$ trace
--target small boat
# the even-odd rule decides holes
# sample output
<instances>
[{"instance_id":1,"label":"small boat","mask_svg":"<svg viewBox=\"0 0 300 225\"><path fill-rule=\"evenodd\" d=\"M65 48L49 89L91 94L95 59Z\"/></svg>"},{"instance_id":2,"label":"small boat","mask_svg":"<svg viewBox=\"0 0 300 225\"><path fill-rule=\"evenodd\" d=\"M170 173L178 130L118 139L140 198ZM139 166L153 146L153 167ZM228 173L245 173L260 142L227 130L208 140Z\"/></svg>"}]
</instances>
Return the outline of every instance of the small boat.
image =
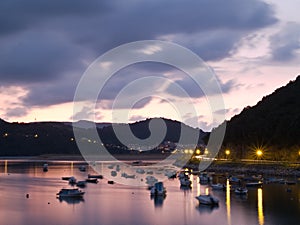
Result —
<instances>
[{"instance_id":1,"label":"small boat","mask_svg":"<svg viewBox=\"0 0 300 225\"><path fill-rule=\"evenodd\" d=\"M137 160L139 161L133 161L132 164L134 166L139 165L143 165L143 161L141 160Z\"/></svg>"},{"instance_id":2,"label":"small boat","mask_svg":"<svg viewBox=\"0 0 300 225\"><path fill-rule=\"evenodd\" d=\"M217 205L219 204L219 200L211 195L210 194L206 195L200 195L195 198L199 201L199 204L210 205Z\"/></svg>"},{"instance_id":3,"label":"small boat","mask_svg":"<svg viewBox=\"0 0 300 225\"><path fill-rule=\"evenodd\" d=\"M82 191L77 188L64 188L62 189L56 194L60 197L81 197L83 196L85 192Z\"/></svg>"},{"instance_id":4,"label":"small boat","mask_svg":"<svg viewBox=\"0 0 300 225\"><path fill-rule=\"evenodd\" d=\"M215 190L225 190L226 189L226 185L219 183L215 184L211 184L212 189Z\"/></svg>"},{"instance_id":5,"label":"small boat","mask_svg":"<svg viewBox=\"0 0 300 225\"><path fill-rule=\"evenodd\" d=\"M260 181L256 182L250 182L246 183L246 187L262 187L263 183Z\"/></svg>"},{"instance_id":6,"label":"small boat","mask_svg":"<svg viewBox=\"0 0 300 225\"><path fill-rule=\"evenodd\" d=\"M69 176L62 177L62 180L65 180L70 181L68 180L72 177L70 176Z\"/></svg>"},{"instance_id":7,"label":"small boat","mask_svg":"<svg viewBox=\"0 0 300 225\"><path fill-rule=\"evenodd\" d=\"M165 196L166 194L166 189L163 184L163 182L156 182L152 188L151 188L150 192L151 196Z\"/></svg>"},{"instance_id":8,"label":"small boat","mask_svg":"<svg viewBox=\"0 0 300 225\"><path fill-rule=\"evenodd\" d=\"M235 194L244 195L248 193L248 189L247 188L239 187L234 190Z\"/></svg>"},{"instance_id":9,"label":"small boat","mask_svg":"<svg viewBox=\"0 0 300 225\"><path fill-rule=\"evenodd\" d=\"M128 174L124 172L124 173L121 174L121 176L127 179L128 178L134 179L135 177L135 175L128 175Z\"/></svg>"},{"instance_id":10,"label":"small boat","mask_svg":"<svg viewBox=\"0 0 300 225\"><path fill-rule=\"evenodd\" d=\"M86 181L78 181L76 184L76 186L83 188L86 187Z\"/></svg>"},{"instance_id":11,"label":"small boat","mask_svg":"<svg viewBox=\"0 0 300 225\"><path fill-rule=\"evenodd\" d=\"M114 181L110 180L106 183L110 184L114 184Z\"/></svg>"},{"instance_id":12,"label":"small boat","mask_svg":"<svg viewBox=\"0 0 300 225\"><path fill-rule=\"evenodd\" d=\"M46 172L48 171L48 164L44 164L43 167L43 171Z\"/></svg>"},{"instance_id":13,"label":"small boat","mask_svg":"<svg viewBox=\"0 0 300 225\"><path fill-rule=\"evenodd\" d=\"M88 174L88 178L92 178L103 179L103 175L96 175Z\"/></svg>"},{"instance_id":14,"label":"small boat","mask_svg":"<svg viewBox=\"0 0 300 225\"><path fill-rule=\"evenodd\" d=\"M83 165L79 167L79 169L81 172L85 172L86 171L86 167Z\"/></svg>"},{"instance_id":15,"label":"small boat","mask_svg":"<svg viewBox=\"0 0 300 225\"><path fill-rule=\"evenodd\" d=\"M98 179L96 178L89 178L85 180L86 182L91 183L98 183Z\"/></svg>"},{"instance_id":16,"label":"small boat","mask_svg":"<svg viewBox=\"0 0 300 225\"><path fill-rule=\"evenodd\" d=\"M74 176L71 176L69 180L69 184L74 185L75 185L77 180L76 179Z\"/></svg>"},{"instance_id":17,"label":"small boat","mask_svg":"<svg viewBox=\"0 0 300 225\"><path fill-rule=\"evenodd\" d=\"M115 170L111 171L111 176L115 177L116 175L117 177L117 171L113 171Z\"/></svg>"},{"instance_id":18,"label":"small boat","mask_svg":"<svg viewBox=\"0 0 300 225\"><path fill-rule=\"evenodd\" d=\"M135 171L140 174L144 174L145 172L145 170L140 168L139 168Z\"/></svg>"},{"instance_id":19,"label":"small boat","mask_svg":"<svg viewBox=\"0 0 300 225\"><path fill-rule=\"evenodd\" d=\"M199 177L201 185L202 184L207 184L211 181L211 177L205 172L201 172L203 173L200 173Z\"/></svg>"},{"instance_id":20,"label":"small boat","mask_svg":"<svg viewBox=\"0 0 300 225\"><path fill-rule=\"evenodd\" d=\"M192 183L192 182L189 178L188 176L181 178L180 181L181 186L183 186L190 187Z\"/></svg>"},{"instance_id":21,"label":"small boat","mask_svg":"<svg viewBox=\"0 0 300 225\"><path fill-rule=\"evenodd\" d=\"M286 180L286 182L284 182L288 185L294 185L298 182L291 180Z\"/></svg>"}]
</instances>

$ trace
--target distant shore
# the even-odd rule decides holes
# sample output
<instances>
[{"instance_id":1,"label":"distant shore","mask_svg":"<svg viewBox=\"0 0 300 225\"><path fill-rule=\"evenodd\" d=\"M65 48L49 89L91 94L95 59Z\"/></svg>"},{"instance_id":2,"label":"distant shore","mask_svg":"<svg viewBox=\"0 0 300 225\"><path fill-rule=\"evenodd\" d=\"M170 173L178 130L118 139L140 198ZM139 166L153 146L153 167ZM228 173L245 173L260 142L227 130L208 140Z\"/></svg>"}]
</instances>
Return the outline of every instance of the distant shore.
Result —
<instances>
[{"instance_id":1,"label":"distant shore","mask_svg":"<svg viewBox=\"0 0 300 225\"><path fill-rule=\"evenodd\" d=\"M221 161L214 161L205 171L209 172L235 174L259 175L268 176L280 176L295 177L300 178L300 162L296 163L280 162L274 162L270 163L262 162L243 162ZM21 160L46 161L85 161L82 155L68 155L50 154L45 155L33 156L22 156L0 157L0 160ZM169 156L166 154L141 154L135 155L125 154L119 155L114 155L115 158L120 161L136 161L140 160L145 161L158 161L163 160ZM193 163L185 165L194 170L198 170L199 164Z\"/></svg>"}]
</instances>

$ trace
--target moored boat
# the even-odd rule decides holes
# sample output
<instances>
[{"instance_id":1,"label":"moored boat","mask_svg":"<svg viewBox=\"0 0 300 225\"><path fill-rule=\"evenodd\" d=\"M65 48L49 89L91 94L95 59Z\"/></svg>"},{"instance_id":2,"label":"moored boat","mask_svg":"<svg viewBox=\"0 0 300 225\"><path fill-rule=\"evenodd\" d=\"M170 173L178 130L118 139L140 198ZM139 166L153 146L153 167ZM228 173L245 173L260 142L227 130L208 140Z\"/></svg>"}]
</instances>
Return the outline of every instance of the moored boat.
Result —
<instances>
[{"instance_id":1,"label":"moored boat","mask_svg":"<svg viewBox=\"0 0 300 225\"><path fill-rule=\"evenodd\" d=\"M43 171L46 172L48 171L48 164L44 164L43 167Z\"/></svg>"},{"instance_id":2,"label":"moored boat","mask_svg":"<svg viewBox=\"0 0 300 225\"><path fill-rule=\"evenodd\" d=\"M78 181L76 184L76 186L83 188L86 187L86 181Z\"/></svg>"},{"instance_id":3,"label":"moored boat","mask_svg":"<svg viewBox=\"0 0 300 225\"><path fill-rule=\"evenodd\" d=\"M226 189L226 185L219 183L215 184L211 184L212 189L215 190L225 190Z\"/></svg>"},{"instance_id":4,"label":"moored boat","mask_svg":"<svg viewBox=\"0 0 300 225\"><path fill-rule=\"evenodd\" d=\"M60 197L81 197L83 196L85 192L82 191L77 188L64 188L62 189L56 194Z\"/></svg>"},{"instance_id":5,"label":"moored boat","mask_svg":"<svg viewBox=\"0 0 300 225\"><path fill-rule=\"evenodd\" d=\"M103 179L103 175L96 175L88 174L88 178L92 178Z\"/></svg>"},{"instance_id":6,"label":"moored boat","mask_svg":"<svg viewBox=\"0 0 300 225\"><path fill-rule=\"evenodd\" d=\"M98 179L96 178L89 178L85 180L86 182L91 183L98 183Z\"/></svg>"},{"instance_id":7,"label":"moored boat","mask_svg":"<svg viewBox=\"0 0 300 225\"><path fill-rule=\"evenodd\" d=\"M235 194L244 195L246 195L248 193L248 189L247 188L239 187L234 190Z\"/></svg>"},{"instance_id":8,"label":"moored boat","mask_svg":"<svg viewBox=\"0 0 300 225\"><path fill-rule=\"evenodd\" d=\"M152 188L151 187L150 194L153 196L162 196L166 195L166 189L163 184L163 182L157 182L157 184L156 182Z\"/></svg>"},{"instance_id":9,"label":"moored boat","mask_svg":"<svg viewBox=\"0 0 300 225\"><path fill-rule=\"evenodd\" d=\"M195 197L199 202L199 204L210 205L217 205L219 204L219 200L213 196L209 194L207 195L200 195Z\"/></svg>"},{"instance_id":10,"label":"moored boat","mask_svg":"<svg viewBox=\"0 0 300 225\"><path fill-rule=\"evenodd\" d=\"M74 176L71 176L69 179L69 184L74 185L75 185L77 180L76 179Z\"/></svg>"},{"instance_id":11,"label":"moored boat","mask_svg":"<svg viewBox=\"0 0 300 225\"><path fill-rule=\"evenodd\" d=\"M263 183L260 181L258 182L250 182L246 183L246 187L262 187Z\"/></svg>"}]
</instances>

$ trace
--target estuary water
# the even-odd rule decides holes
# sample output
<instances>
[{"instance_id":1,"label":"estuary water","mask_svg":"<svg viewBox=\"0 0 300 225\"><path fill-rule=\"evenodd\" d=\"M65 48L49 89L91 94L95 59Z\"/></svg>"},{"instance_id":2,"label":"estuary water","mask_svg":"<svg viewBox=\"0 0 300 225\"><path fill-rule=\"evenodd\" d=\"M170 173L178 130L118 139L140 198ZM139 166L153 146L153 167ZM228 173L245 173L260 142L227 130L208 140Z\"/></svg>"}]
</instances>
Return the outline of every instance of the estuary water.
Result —
<instances>
[{"instance_id":1,"label":"estuary water","mask_svg":"<svg viewBox=\"0 0 300 225\"><path fill-rule=\"evenodd\" d=\"M125 185L116 183L112 184L106 182L112 177L105 177L96 184L88 183L86 187L81 189L86 192L83 199L57 199L56 194L62 187L70 187L68 181L62 180L63 176L75 176L77 180L85 180L89 174L96 174L90 166L86 166L86 171L82 172L79 168L84 162L58 161L46 162L50 165L48 172L43 172L43 162L39 161L13 160L0 160L0 211L1 225L84 225L94 225L98 224L109 225L158 225L162 224L169 225L195 225L199 224L226 225L275 225L300 224L300 185L272 184L264 184L262 188L249 188L248 196L238 196L228 189L224 191L215 191L208 185L200 185L198 176L191 176L192 184L192 189L181 189L179 179L164 180L164 184L167 190L166 198L157 198L151 199L149 190L145 187ZM219 199L219 207L201 206L195 197L205 193L210 193ZM100 164L103 170L112 170L111 162L101 162ZM143 180L140 170L134 179ZM123 177L122 179L132 179Z\"/></svg>"}]
</instances>

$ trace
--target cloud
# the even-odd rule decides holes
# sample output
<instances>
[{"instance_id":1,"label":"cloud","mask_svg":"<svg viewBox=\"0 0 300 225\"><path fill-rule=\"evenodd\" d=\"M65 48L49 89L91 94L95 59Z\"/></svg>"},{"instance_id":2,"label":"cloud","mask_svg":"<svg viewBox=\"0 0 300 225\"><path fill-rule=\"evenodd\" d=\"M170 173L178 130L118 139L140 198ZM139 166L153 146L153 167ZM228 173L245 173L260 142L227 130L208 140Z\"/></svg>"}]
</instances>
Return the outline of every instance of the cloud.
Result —
<instances>
[{"instance_id":1,"label":"cloud","mask_svg":"<svg viewBox=\"0 0 300 225\"><path fill-rule=\"evenodd\" d=\"M6 111L5 117L9 117L7 118L14 117L21 117L27 115L28 111L28 109L24 107L17 107L13 108L8 108Z\"/></svg>"},{"instance_id":2,"label":"cloud","mask_svg":"<svg viewBox=\"0 0 300 225\"><path fill-rule=\"evenodd\" d=\"M227 57L235 47L235 43L242 37L257 29L272 25L277 22L272 7L261 0L244 1L236 0L185 1L177 0L161 1L157 0L149 1L101 1L93 0L84 2L77 0L70 2L66 0L56 0L44 2L37 0L28 0L25 4L22 0L0 1L1 12L0 17L0 79L1 85L19 85L25 88L29 92L22 99L25 106L44 106L72 101L76 85L87 66L98 56L118 45L133 41L148 39L168 39L189 48L206 60L217 60ZM141 71L148 75L153 73L157 76L172 78L180 85L190 91L190 96L197 97L204 95L192 89L194 86L191 81L183 79L174 79L174 70L160 65L156 65L150 69L140 67L120 73L103 91L101 98L105 100L113 100L119 91L133 80L141 77ZM220 85L225 93L229 92L234 85L234 81L229 81ZM142 86L133 91L142 92L150 87ZM146 50L149 54L160 50L152 47Z\"/></svg>"},{"instance_id":3,"label":"cloud","mask_svg":"<svg viewBox=\"0 0 300 225\"><path fill-rule=\"evenodd\" d=\"M279 32L274 35L270 37L270 46L271 50L272 60L282 62L286 62L295 59L297 56L296 51L300 49L300 23L290 22L285 25Z\"/></svg>"}]
</instances>

